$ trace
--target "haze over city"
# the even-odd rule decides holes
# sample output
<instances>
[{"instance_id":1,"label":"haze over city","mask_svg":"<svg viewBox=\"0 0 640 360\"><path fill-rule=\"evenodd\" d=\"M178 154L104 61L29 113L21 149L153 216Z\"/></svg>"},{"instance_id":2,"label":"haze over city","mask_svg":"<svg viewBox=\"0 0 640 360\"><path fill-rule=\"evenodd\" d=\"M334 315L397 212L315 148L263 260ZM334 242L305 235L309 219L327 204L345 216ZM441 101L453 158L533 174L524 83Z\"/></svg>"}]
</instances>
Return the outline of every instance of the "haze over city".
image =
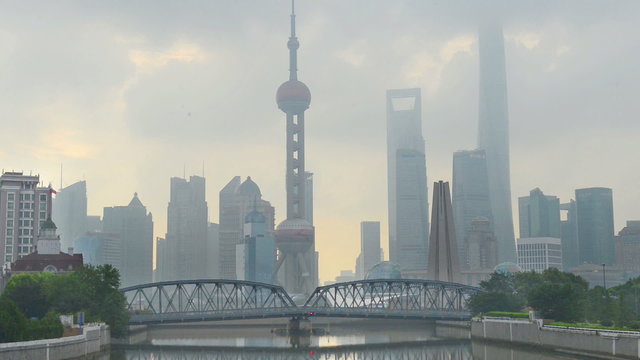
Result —
<instances>
[{"instance_id":1,"label":"haze over city","mask_svg":"<svg viewBox=\"0 0 640 360\"><path fill-rule=\"evenodd\" d=\"M426 148L427 182L451 179L452 151L476 148L478 115L478 59L477 30L479 19L500 21L504 29L511 144L511 187L515 224L517 220L517 199L537 187L568 202L577 187L612 187L616 232L628 221L640 218L638 212L640 172L632 166L638 162L638 126L640 75L635 69L640 60L639 3L634 1L496 1L482 2L394 1L302 1L295 3L299 13L299 75L311 89L312 101L306 116L306 168L314 173L314 220L321 281L332 279L343 269L352 269L359 250L359 221L381 220L382 247L387 250L386 89L418 87L422 89L422 125ZM136 3L18 2L4 4L0 19L0 103L6 128L0 135L0 159L3 169L39 173L43 181L59 188L61 163L63 187L84 178L88 185L89 214L101 216L103 207L128 204L135 191L154 216L156 237L165 235L170 176L205 175L210 221L218 222L218 192L234 176L251 176L260 186L263 195L275 208L278 223L285 218L284 151L285 120L274 102L275 91L287 76L288 1L176 2L141 1Z\"/></svg>"}]
</instances>

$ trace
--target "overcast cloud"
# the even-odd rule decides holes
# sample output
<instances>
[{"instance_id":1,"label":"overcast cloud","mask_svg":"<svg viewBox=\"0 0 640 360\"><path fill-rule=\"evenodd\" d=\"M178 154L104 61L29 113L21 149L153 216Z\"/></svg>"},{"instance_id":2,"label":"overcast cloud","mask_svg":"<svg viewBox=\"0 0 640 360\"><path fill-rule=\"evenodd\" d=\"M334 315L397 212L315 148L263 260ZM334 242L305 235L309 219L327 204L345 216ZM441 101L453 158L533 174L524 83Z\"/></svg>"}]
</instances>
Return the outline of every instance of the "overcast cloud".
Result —
<instances>
[{"instance_id":1,"label":"overcast cloud","mask_svg":"<svg viewBox=\"0 0 640 360\"><path fill-rule=\"evenodd\" d=\"M504 25L511 128L512 193L514 201L535 187L568 202L576 188L596 186L613 187L616 231L628 220L640 219L639 118L640 71L640 1L549 1L301 0L297 1L300 77L312 90L312 102L307 114L307 168L315 174L315 214L322 281L331 279L342 269L352 269L359 249L359 221L380 220L383 226L383 248L387 249L385 95L387 88L420 87L423 91L423 126L427 149L428 181L451 180L452 151L476 147L478 55L475 29L480 21L501 21ZM64 185L87 179L90 214L102 214L102 207L127 204L135 191L154 216L156 236L164 236L170 177L202 173L204 163L211 221L218 221L218 192L234 175L251 176L260 185L264 198L274 203L278 222L284 215L284 117L275 104L275 90L287 77L288 0L146 1L2 1L0 15L0 163L5 170L32 170L59 188L59 164L64 163Z\"/></svg>"}]
</instances>

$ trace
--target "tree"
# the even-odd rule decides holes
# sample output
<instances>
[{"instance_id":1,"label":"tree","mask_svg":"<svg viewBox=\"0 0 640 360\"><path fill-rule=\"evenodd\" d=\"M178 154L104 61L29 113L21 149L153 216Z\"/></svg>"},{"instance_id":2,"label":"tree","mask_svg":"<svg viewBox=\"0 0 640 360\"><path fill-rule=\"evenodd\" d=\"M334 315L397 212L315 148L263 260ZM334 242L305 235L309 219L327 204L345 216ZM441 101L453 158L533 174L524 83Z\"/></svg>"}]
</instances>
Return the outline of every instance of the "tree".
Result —
<instances>
[{"instance_id":1,"label":"tree","mask_svg":"<svg viewBox=\"0 0 640 360\"><path fill-rule=\"evenodd\" d=\"M481 293L472 296L469 302L469 306L473 315L476 315L492 311L518 312L522 310L524 303L521 298L513 294L502 292L487 292Z\"/></svg>"},{"instance_id":2,"label":"tree","mask_svg":"<svg viewBox=\"0 0 640 360\"><path fill-rule=\"evenodd\" d=\"M63 337L64 328L59 318L59 314L52 312L48 312L42 319L38 320L33 319L28 322L27 329L27 340L37 340Z\"/></svg>"},{"instance_id":3,"label":"tree","mask_svg":"<svg viewBox=\"0 0 640 360\"><path fill-rule=\"evenodd\" d=\"M583 319L584 310L578 292L568 283L563 284L547 282L536 286L528 293L528 303L534 310L539 311L544 318L557 320L558 321L573 322Z\"/></svg>"},{"instance_id":4,"label":"tree","mask_svg":"<svg viewBox=\"0 0 640 360\"><path fill-rule=\"evenodd\" d=\"M0 298L4 300L9 300L15 303L20 308L21 312L29 318L41 318L46 314L50 305L45 290L45 282L51 279L54 275L47 273L41 274L20 274L12 276L7 284L5 289Z\"/></svg>"},{"instance_id":5,"label":"tree","mask_svg":"<svg viewBox=\"0 0 640 360\"><path fill-rule=\"evenodd\" d=\"M0 300L0 343L5 342L14 342L23 340L25 337L27 326L27 319L20 311L17 305L11 301L7 300Z\"/></svg>"}]
</instances>

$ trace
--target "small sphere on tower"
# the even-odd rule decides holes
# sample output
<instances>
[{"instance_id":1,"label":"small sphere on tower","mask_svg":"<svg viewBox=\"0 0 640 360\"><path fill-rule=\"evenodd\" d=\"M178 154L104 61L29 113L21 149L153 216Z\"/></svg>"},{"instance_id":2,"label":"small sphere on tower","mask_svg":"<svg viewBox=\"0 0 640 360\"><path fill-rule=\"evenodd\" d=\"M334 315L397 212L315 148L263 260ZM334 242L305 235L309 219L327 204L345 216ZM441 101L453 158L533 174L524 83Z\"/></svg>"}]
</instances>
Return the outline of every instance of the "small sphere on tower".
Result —
<instances>
[{"instance_id":1,"label":"small sphere on tower","mask_svg":"<svg viewBox=\"0 0 640 360\"><path fill-rule=\"evenodd\" d=\"M311 98L310 89L303 83L297 80L288 80L277 89L276 100L279 108L286 113L300 113L309 108Z\"/></svg>"}]
</instances>

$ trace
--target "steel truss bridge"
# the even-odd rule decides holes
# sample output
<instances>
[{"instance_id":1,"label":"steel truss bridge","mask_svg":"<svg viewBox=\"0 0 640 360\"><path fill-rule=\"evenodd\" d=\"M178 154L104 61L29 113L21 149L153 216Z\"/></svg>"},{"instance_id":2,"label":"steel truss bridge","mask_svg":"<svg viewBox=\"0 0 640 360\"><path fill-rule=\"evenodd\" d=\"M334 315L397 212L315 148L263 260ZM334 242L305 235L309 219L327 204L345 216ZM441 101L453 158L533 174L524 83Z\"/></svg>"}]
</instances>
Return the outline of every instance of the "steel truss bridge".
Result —
<instances>
[{"instance_id":1,"label":"steel truss bridge","mask_svg":"<svg viewBox=\"0 0 640 360\"><path fill-rule=\"evenodd\" d=\"M127 299L127 306L130 313L129 325L144 324L272 318L306 318L310 316L364 318L455 320L468 320L472 316L467 306L470 296L481 291L477 288L454 283L427 280L396 279L392 280L366 280L340 283L316 288L302 306L297 306L281 286L247 281L229 280L184 280L144 284L121 289Z\"/></svg>"},{"instance_id":2,"label":"steel truss bridge","mask_svg":"<svg viewBox=\"0 0 640 360\"><path fill-rule=\"evenodd\" d=\"M437 340L415 343L383 344L353 345L333 347L296 349L288 348L239 348L191 347L187 349L183 347L161 346L127 346L124 352L124 357L128 360L237 360L265 359L286 360L292 359L335 360L374 360L389 359L434 360L473 360L471 345L468 341Z\"/></svg>"}]
</instances>

